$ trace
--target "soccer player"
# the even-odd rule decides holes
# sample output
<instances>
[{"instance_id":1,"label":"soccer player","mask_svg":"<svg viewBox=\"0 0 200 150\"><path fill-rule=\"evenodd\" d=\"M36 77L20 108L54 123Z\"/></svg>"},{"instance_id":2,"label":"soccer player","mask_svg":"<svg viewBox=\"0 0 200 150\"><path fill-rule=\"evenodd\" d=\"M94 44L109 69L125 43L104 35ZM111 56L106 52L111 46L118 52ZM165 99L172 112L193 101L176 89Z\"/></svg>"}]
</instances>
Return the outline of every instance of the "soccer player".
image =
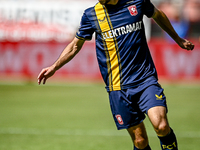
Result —
<instances>
[{"instance_id":1,"label":"soccer player","mask_svg":"<svg viewBox=\"0 0 200 150\"><path fill-rule=\"evenodd\" d=\"M150 148L147 135L143 121L145 118L145 113L148 116L160 141L162 150L177 150L178 148L176 137L168 122L167 115L167 110L166 99L162 88L159 84L155 67L147 45L144 28L143 17L145 15L154 19L157 24L172 37L177 44L182 48L188 50L193 50L194 46L191 42L179 37L166 16L162 11L158 9L148 0L99 0L99 2L93 7L86 9L82 17L80 28L78 30L75 37L69 45L68 44L55 63L49 67L43 69L38 76L38 83L45 82L50 77L60 68L71 60L80 50L86 39L87 40L91 40L93 34L95 31L96 46L96 50L99 67L109 95L110 105L116 125L118 129L127 129L127 130L131 137L134 145L134 150L150 150Z\"/></svg>"}]
</instances>

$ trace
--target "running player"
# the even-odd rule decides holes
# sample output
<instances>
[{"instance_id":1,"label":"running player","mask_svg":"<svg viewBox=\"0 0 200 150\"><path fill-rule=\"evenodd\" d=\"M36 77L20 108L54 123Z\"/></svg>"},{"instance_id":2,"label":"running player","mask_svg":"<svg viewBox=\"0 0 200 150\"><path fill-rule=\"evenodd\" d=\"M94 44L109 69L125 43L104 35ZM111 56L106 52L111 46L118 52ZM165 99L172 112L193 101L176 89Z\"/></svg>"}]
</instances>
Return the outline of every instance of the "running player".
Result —
<instances>
[{"instance_id":1,"label":"running player","mask_svg":"<svg viewBox=\"0 0 200 150\"><path fill-rule=\"evenodd\" d=\"M152 17L159 26L168 33L181 48L189 50L193 50L194 46L192 43L184 39L180 38L174 30L165 14L160 10L159 10L148 0L99 0L99 2L93 7L87 9L83 14L80 27L71 43L65 48L55 63L51 66L42 70L38 77L38 81L39 85L43 80L43 84L45 84L46 80L50 77L60 68L71 60L80 50L86 39L87 40L91 40L93 33L96 32L96 51L100 70L108 91L112 113L118 129L127 129L132 139L134 146L134 150L144 149L145 150L151 150L143 121L145 118L145 113L148 116L158 136L163 150L177 150L178 148L176 137L167 120L167 111L166 98L161 87L158 82L156 70L149 51L146 40L143 21L143 16Z\"/></svg>"}]
</instances>

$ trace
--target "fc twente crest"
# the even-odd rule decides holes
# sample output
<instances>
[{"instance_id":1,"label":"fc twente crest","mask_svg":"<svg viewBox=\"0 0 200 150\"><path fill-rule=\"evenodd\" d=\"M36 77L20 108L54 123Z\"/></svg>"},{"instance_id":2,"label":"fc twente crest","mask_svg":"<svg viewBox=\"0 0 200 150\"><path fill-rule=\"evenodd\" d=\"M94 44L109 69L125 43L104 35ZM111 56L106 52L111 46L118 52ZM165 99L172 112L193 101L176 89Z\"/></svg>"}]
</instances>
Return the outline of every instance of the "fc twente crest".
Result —
<instances>
[{"instance_id":1,"label":"fc twente crest","mask_svg":"<svg viewBox=\"0 0 200 150\"><path fill-rule=\"evenodd\" d=\"M132 5L128 7L128 9L130 13L132 16L136 16L138 14L137 10L136 5Z\"/></svg>"}]
</instances>

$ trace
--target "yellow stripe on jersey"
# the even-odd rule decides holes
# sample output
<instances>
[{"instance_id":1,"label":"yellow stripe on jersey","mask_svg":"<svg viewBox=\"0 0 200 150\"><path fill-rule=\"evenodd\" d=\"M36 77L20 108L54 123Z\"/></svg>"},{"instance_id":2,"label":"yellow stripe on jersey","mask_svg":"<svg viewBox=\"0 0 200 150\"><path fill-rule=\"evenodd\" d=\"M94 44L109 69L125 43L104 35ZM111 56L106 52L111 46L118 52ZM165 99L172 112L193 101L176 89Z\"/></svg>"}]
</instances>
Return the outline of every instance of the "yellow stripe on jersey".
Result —
<instances>
[{"instance_id":1,"label":"yellow stripe on jersey","mask_svg":"<svg viewBox=\"0 0 200 150\"><path fill-rule=\"evenodd\" d=\"M115 38L108 38L104 40L106 45L105 51L107 51L108 55L108 57L106 54L106 56L109 61L109 63L107 63L109 76L109 82L111 87L110 88L111 91L116 90L121 90L120 78L120 74L118 52L118 47ZM95 6L95 10L99 25L102 33L107 32L105 31L110 31L111 29L112 24L111 24L109 16L106 9L107 8L103 8L105 7L99 3ZM103 38L102 39L103 41Z\"/></svg>"}]
</instances>

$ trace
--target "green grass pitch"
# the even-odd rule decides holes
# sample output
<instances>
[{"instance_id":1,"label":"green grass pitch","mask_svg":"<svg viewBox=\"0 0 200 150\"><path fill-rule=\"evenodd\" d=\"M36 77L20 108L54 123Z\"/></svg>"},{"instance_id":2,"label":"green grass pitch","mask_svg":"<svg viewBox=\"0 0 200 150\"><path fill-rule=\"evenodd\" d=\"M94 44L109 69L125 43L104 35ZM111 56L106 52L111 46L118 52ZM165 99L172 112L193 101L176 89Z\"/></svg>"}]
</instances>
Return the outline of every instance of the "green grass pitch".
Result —
<instances>
[{"instance_id":1,"label":"green grass pitch","mask_svg":"<svg viewBox=\"0 0 200 150\"><path fill-rule=\"evenodd\" d=\"M33 85L35 84L16 85L0 84L0 150L131 150L132 148L131 140L127 134L126 130L118 131L115 126L110 110L108 96L103 84L75 84L55 85L46 83L48 84L44 86ZM200 86L172 85L163 85L167 99L169 111L168 116L170 123L174 130L177 136L179 145L179 149L184 150L190 150L188 149L198 150L200 145ZM146 126L149 137L150 144L153 150L160 150L159 142L147 117L145 121Z\"/></svg>"}]
</instances>

